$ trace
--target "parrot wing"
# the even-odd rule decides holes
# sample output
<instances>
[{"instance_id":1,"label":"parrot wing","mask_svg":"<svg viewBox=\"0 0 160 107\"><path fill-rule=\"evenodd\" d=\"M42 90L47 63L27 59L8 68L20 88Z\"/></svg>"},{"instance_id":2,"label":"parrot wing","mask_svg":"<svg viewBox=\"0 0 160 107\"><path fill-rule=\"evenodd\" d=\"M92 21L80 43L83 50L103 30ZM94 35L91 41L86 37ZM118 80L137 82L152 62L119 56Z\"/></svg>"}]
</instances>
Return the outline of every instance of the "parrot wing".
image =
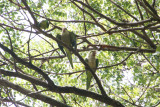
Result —
<instances>
[{"instance_id":1,"label":"parrot wing","mask_svg":"<svg viewBox=\"0 0 160 107\"><path fill-rule=\"evenodd\" d=\"M73 68L72 55L70 51L68 49L64 48L69 61L72 68Z\"/></svg>"},{"instance_id":2,"label":"parrot wing","mask_svg":"<svg viewBox=\"0 0 160 107\"><path fill-rule=\"evenodd\" d=\"M85 58L85 62L88 63L88 58ZM85 69L87 69L86 66Z\"/></svg>"},{"instance_id":3,"label":"parrot wing","mask_svg":"<svg viewBox=\"0 0 160 107\"><path fill-rule=\"evenodd\" d=\"M70 36L71 41L70 39L72 47L76 50L77 48L77 42L76 44L77 40L76 42L77 38L76 35L72 32L70 32L70 34L71 38Z\"/></svg>"},{"instance_id":4,"label":"parrot wing","mask_svg":"<svg viewBox=\"0 0 160 107\"><path fill-rule=\"evenodd\" d=\"M71 37L70 32L65 28L62 29L62 34L61 39L67 46L68 44L68 47L72 48ZM66 52L66 56L67 56L72 68L73 68L72 55L71 51L64 47L64 51Z\"/></svg>"},{"instance_id":5,"label":"parrot wing","mask_svg":"<svg viewBox=\"0 0 160 107\"><path fill-rule=\"evenodd\" d=\"M65 56L67 54L65 53L62 45L57 42L59 48L62 52ZM62 35L58 34L56 36L57 39L61 40L61 36Z\"/></svg>"},{"instance_id":6,"label":"parrot wing","mask_svg":"<svg viewBox=\"0 0 160 107\"><path fill-rule=\"evenodd\" d=\"M96 68L97 68L99 64L99 60L97 58L96 60Z\"/></svg>"}]
</instances>

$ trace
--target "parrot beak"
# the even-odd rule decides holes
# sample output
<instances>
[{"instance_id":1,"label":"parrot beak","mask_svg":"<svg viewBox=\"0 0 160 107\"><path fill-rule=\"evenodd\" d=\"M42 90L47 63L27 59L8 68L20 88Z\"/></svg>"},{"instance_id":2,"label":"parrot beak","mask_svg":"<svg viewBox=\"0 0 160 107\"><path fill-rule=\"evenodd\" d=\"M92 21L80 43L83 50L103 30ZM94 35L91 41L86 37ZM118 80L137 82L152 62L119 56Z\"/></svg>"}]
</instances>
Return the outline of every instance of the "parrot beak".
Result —
<instances>
[{"instance_id":1,"label":"parrot beak","mask_svg":"<svg viewBox=\"0 0 160 107\"><path fill-rule=\"evenodd\" d=\"M67 29L68 28L62 28L62 32L65 32Z\"/></svg>"}]
</instances>

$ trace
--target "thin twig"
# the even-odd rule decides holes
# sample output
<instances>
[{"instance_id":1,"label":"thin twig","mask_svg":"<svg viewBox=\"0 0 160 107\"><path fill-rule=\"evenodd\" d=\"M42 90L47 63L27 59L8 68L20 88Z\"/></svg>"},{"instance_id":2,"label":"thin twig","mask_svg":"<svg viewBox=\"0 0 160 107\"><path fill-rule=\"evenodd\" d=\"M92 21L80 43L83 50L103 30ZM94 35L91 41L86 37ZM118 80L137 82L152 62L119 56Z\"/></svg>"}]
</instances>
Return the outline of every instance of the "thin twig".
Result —
<instances>
[{"instance_id":1,"label":"thin twig","mask_svg":"<svg viewBox=\"0 0 160 107\"><path fill-rule=\"evenodd\" d=\"M134 105L135 103L131 97L128 93L124 88L124 87L121 86L122 88L125 92L132 102Z\"/></svg>"},{"instance_id":2,"label":"thin twig","mask_svg":"<svg viewBox=\"0 0 160 107\"><path fill-rule=\"evenodd\" d=\"M143 56L148 62L155 70L156 72L157 70L157 74L159 72L155 67L149 60L143 53L141 53ZM154 73L154 72L153 71L153 73Z\"/></svg>"}]
</instances>

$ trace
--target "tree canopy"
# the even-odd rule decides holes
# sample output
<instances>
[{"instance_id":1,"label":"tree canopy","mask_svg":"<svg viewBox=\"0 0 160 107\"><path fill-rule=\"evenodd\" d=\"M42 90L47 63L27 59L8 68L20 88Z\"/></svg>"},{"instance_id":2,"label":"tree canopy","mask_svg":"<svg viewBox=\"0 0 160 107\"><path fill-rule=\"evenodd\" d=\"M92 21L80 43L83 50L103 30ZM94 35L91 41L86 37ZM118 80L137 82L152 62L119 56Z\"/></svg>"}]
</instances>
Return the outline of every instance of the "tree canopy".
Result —
<instances>
[{"instance_id":1,"label":"tree canopy","mask_svg":"<svg viewBox=\"0 0 160 107\"><path fill-rule=\"evenodd\" d=\"M67 107L71 106L76 107L101 107L105 106L110 107L155 107L160 105L160 44L160 0L6 0L1 0L0 3L0 106L6 106L43 107L55 106L60 107ZM70 47L55 36L62 35L62 28L66 28L76 36L77 45L77 49ZM89 51L96 51L96 58L99 59L99 64L95 73L84 59L88 57ZM72 68L66 55L59 49L58 44L67 49L72 53L72 60L74 68ZM86 90L86 83L87 79L86 72L90 72L93 76L90 88ZM41 21L46 20L47 24L49 23L49 27L39 26Z\"/></svg>"}]
</instances>

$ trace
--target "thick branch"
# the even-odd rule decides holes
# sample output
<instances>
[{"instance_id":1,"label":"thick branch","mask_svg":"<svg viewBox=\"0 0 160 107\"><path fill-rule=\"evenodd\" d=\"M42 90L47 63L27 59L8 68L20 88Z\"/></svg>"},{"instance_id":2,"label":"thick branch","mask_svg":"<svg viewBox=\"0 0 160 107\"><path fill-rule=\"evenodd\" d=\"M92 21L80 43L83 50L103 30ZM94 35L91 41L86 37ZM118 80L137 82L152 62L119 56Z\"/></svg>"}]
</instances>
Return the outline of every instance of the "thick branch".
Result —
<instances>
[{"instance_id":1,"label":"thick branch","mask_svg":"<svg viewBox=\"0 0 160 107\"><path fill-rule=\"evenodd\" d=\"M153 18L159 21L160 21L160 19L158 15L154 13L156 11L151 10L151 12L141 0L137 0L140 4L146 11L147 12L153 17L155 17Z\"/></svg>"},{"instance_id":2,"label":"thick branch","mask_svg":"<svg viewBox=\"0 0 160 107\"><path fill-rule=\"evenodd\" d=\"M140 33L136 31L132 31L132 32L143 39L154 49L156 49L156 45L152 42L148 36L146 34L145 36Z\"/></svg>"},{"instance_id":3,"label":"thick branch","mask_svg":"<svg viewBox=\"0 0 160 107\"><path fill-rule=\"evenodd\" d=\"M12 83L6 80L0 78L0 85L7 87L9 87L23 94L33 98L38 99L46 103L50 104L54 106L63 107L69 107L69 106L55 100L47 96L43 95L39 93L34 93L31 91L21 87L18 85Z\"/></svg>"},{"instance_id":4,"label":"thick branch","mask_svg":"<svg viewBox=\"0 0 160 107\"><path fill-rule=\"evenodd\" d=\"M158 16L157 11L145 0L143 0L143 1L148 8L156 15Z\"/></svg>"},{"instance_id":5,"label":"thick branch","mask_svg":"<svg viewBox=\"0 0 160 107\"><path fill-rule=\"evenodd\" d=\"M139 50L139 52L148 53L154 53L157 51L154 49L141 49L134 47L123 47L113 46L106 45L106 47L107 48L96 48L98 49L93 48L79 49L77 49L77 52L81 52L88 51L96 50L109 51L114 51L112 52L117 51L135 51ZM41 54L39 55L37 55L31 58L33 60L44 60L53 59L64 58L65 56L64 55L58 56L43 57L37 57L42 55ZM92 46L97 46L101 47L101 45L89 45ZM25 58L25 60L28 60L28 58ZM108 49L107 46L109 47ZM104 44L103 46L105 46Z\"/></svg>"},{"instance_id":6,"label":"thick branch","mask_svg":"<svg viewBox=\"0 0 160 107\"><path fill-rule=\"evenodd\" d=\"M23 79L24 79L31 82L32 83L33 83L37 85L43 86L44 88L48 88L48 84L45 82L39 79L29 75L23 73L17 72L13 72L2 69L0 69L0 74L2 74L6 76L13 77L17 77Z\"/></svg>"}]
</instances>

